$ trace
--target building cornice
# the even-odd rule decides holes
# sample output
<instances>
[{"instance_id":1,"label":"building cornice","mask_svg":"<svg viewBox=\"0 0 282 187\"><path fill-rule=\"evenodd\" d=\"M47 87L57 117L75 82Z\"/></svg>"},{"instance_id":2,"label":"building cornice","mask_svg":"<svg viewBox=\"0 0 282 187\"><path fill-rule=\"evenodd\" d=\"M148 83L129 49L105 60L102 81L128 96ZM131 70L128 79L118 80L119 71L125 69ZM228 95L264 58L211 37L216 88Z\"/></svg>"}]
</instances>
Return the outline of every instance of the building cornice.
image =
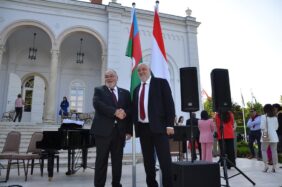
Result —
<instances>
[{"instance_id":1,"label":"building cornice","mask_svg":"<svg viewBox=\"0 0 282 187\"><path fill-rule=\"evenodd\" d=\"M128 19L120 19L125 23L130 23L131 7L122 6L121 4L111 2L107 5L96 4L92 4L89 2L85 2L73 0L2 0L1 7L25 11L27 10L31 12L41 13L71 17L81 18L86 19L101 19L100 15L101 16L105 16L110 13L113 15L119 14L123 17L128 17ZM165 24L170 25L170 27L177 26L181 26L198 27L201 23L196 21L196 18L189 16L184 17L168 14L163 13L159 13L160 18L162 22L163 28L165 28ZM138 19L140 20L138 24L146 22L153 23L154 11L145 10L141 9L136 9ZM10 3L5 7L5 1ZM73 14L73 12L77 12L77 14ZM14 4L14 6L11 6L11 3Z\"/></svg>"},{"instance_id":2,"label":"building cornice","mask_svg":"<svg viewBox=\"0 0 282 187\"><path fill-rule=\"evenodd\" d=\"M19 11L25 11L37 13L42 14L56 15L69 17L73 17L87 19L96 19L101 16L105 16L106 14L105 10L106 6L104 5L93 4L85 2L76 1L68 0L4 0L2 4L0 7L3 7L7 9L13 9ZM6 7L5 5L5 1L8 2ZM76 14L73 13L76 12Z\"/></svg>"}]
</instances>

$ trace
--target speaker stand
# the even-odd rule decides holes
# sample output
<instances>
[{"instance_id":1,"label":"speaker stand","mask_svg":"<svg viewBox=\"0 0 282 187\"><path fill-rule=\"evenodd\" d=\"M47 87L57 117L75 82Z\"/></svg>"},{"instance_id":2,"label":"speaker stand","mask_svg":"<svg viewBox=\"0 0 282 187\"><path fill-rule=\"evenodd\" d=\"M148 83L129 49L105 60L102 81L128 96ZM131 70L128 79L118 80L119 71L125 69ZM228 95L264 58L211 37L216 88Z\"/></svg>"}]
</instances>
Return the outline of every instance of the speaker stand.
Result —
<instances>
[{"instance_id":1,"label":"speaker stand","mask_svg":"<svg viewBox=\"0 0 282 187\"><path fill-rule=\"evenodd\" d=\"M219 112L220 118L220 131L221 141L222 141L220 158L218 162L218 163L223 165L223 177L226 182L226 184L224 185L220 185L223 186L230 187L229 183L229 179L236 176L241 174L255 186L256 185L254 181L253 181L237 167L228 159L226 154L225 152L225 148L224 131L224 126L222 120L222 112L223 111ZM238 173L228 177L227 168L227 163L228 163L238 171Z\"/></svg>"},{"instance_id":2,"label":"speaker stand","mask_svg":"<svg viewBox=\"0 0 282 187\"><path fill-rule=\"evenodd\" d=\"M190 127L190 132L191 138L190 136L191 150L191 158L192 164L195 160L193 153L197 150L195 150L194 141L193 125L192 118L192 111L189 111L190 119L190 123L191 129ZM187 152L186 150L187 157L187 161L188 159L188 148L187 146Z\"/></svg>"}]
</instances>

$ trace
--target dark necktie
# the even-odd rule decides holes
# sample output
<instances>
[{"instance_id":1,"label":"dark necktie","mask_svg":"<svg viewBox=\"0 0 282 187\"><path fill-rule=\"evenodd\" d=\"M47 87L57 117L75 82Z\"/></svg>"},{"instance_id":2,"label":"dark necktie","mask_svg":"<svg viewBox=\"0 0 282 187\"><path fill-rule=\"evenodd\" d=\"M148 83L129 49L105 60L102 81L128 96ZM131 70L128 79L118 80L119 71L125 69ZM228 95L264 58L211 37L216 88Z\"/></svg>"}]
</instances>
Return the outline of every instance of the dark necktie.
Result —
<instances>
[{"instance_id":1,"label":"dark necktie","mask_svg":"<svg viewBox=\"0 0 282 187\"><path fill-rule=\"evenodd\" d=\"M117 104L117 98L114 92L115 90L111 88L110 91L111 89L112 98L115 104L116 106Z\"/></svg>"},{"instance_id":2,"label":"dark necktie","mask_svg":"<svg viewBox=\"0 0 282 187\"><path fill-rule=\"evenodd\" d=\"M145 88L145 84L147 83L143 83L142 86L139 100L139 104L140 118L143 120L146 118L144 106L144 102Z\"/></svg>"}]
</instances>

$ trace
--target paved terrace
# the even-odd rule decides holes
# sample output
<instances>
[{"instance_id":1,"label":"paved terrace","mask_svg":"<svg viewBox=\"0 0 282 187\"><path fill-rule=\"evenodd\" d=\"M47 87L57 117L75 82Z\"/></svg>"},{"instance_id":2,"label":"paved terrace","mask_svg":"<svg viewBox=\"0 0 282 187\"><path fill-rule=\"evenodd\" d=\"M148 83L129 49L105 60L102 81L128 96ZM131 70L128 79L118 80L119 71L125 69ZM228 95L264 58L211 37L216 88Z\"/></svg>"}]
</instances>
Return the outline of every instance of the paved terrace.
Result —
<instances>
[{"instance_id":1,"label":"paved terrace","mask_svg":"<svg viewBox=\"0 0 282 187\"><path fill-rule=\"evenodd\" d=\"M69 176L65 176L66 168L66 154L63 150L60 155L60 161L61 165L59 174L54 171L54 176L51 182L48 181L46 163L44 169L44 177L40 176L39 168L35 168L33 175L28 174L28 178L26 182L24 180L24 173L23 168L20 168L20 176L17 175L17 169L11 169L10 178L7 183L0 183L0 187L6 187L10 185L20 185L24 187L37 187L41 186L54 187L60 186L61 187L85 187L94 186L93 182L94 180L94 169L86 169L85 171L79 170L75 175ZM243 171L248 177L256 183L256 187L282 187L282 169L278 168L276 173L269 172L267 173L262 172L263 168L263 162L261 161L238 158L236 162L239 169ZM32 132L46 130L57 130L58 126L39 124L25 124L5 123L1 122L0 125L1 130L0 133L0 145L1 151L8 131L15 130L21 131L22 135L21 152L25 152ZM132 187L132 169L131 160L128 154L124 160L122 179L122 183L124 187ZM139 157L136 167L136 187L145 187L146 185L144 169L142 161ZM239 187L249 187L253 186L243 175L239 175L229 179L230 186ZM94 167L95 157L95 148L90 150L91 153L88 162L90 167ZM106 187L111 187L111 166L109 166ZM6 169L1 169L1 173L0 180L4 180L6 173ZM230 177L238 171L233 168L227 172ZM0 163L5 165L5 161L0 160ZM219 158L214 158L215 163ZM157 174L159 181L159 171ZM221 184L225 184L224 179ZM282 167L282 164L278 165Z\"/></svg>"},{"instance_id":2,"label":"paved terrace","mask_svg":"<svg viewBox=\"0 0 282 187\"><path fill-rule=\"evenodd\" d=\"M21 174L19 177L17 174L17 169L12 169L8 183L0 183L0 187L6 187L10 185L20 185L24 187L37 187L41 186L52 187L88 187L93 186L94 170L92 169L87 169L83 172L84 171L80 170L75 174L71 176L66 176L65 174L66 168L61 168L59 173L54 173L53 181L49 182L48 179L46 169L45 169L43 178L40 175L39 168L35 168L34 174L31 177L30 173L26 182L25 183L24 178L23 169L21 169ZM256 183L256 187L282 187L282 170L280 167L276 173L269 172L267 173L262 172L263 166L263 162L252 159L253 160L238 158L237 163L238 167L249 177ZM132 166L129 164L123 164L123 172L121 181L124 187L132 187ZM237 187L249 187L253 186L243 175L239 175L229 179L230 186ZM144 168L142 163L138 163L136 166L137 179L136 180L137 182L136 187L146 187ZM106 187L111 187L111 168L109 165ZM233 168L230 170L228 170L228 175L230 176L238 172ZM1 173L1 179L3 179L5 175L6 170L4 169ZM214 162L218 160L218 158L214 158ZM222 184L226 184L224 180L222 180ZM157 176L158 180L159 180L159 174ZM282 166L280 163L279 166ZM221 171L222 174L222 168Z\"/></svg>"}]
</instances>

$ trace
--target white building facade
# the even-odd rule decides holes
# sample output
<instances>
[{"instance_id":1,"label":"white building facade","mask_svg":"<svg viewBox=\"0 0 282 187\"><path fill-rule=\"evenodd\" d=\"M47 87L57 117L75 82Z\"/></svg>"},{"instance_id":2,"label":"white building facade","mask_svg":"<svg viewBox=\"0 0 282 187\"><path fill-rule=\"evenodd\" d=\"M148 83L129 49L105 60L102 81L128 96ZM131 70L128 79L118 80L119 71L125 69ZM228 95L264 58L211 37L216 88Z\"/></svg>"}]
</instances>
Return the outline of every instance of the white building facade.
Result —
<instances>
[{"instance_id":1,"label":"white building facade","mask_svg":"<svg viewBox=\"0 0 282 187\"><path fill-rule=\"evenodd\" d=\"M63 96L67 96L70 103L70 108L83 113L89 113L93 112L92 100L94 92L94 87L102 85L104 81L104 73L107 68L111 68L117 71L119 77L118 86L129 89L131 73L131 59L125 56L131 22L131 7L125 7L118 3L112 2L106 5L70 0L2 0L0 6L0 114L14 109L14 101L20 92L26 102L22 121L31 122L55 122L58 117L58 113ZM193 66L199 68L197 37L197 29L200 23L194 18L189 15L182 17L160 13L160 18L171 78L170 83L178 116L181 112L179 68ZM153 12L137 9L137 16L144 62L150 63L151 56L153 17ZM33 47L37 48L36 60L28 59L29 51ZM84 54L82 63L76 62L80 47Z\"/></svg>"}]
</instances>

